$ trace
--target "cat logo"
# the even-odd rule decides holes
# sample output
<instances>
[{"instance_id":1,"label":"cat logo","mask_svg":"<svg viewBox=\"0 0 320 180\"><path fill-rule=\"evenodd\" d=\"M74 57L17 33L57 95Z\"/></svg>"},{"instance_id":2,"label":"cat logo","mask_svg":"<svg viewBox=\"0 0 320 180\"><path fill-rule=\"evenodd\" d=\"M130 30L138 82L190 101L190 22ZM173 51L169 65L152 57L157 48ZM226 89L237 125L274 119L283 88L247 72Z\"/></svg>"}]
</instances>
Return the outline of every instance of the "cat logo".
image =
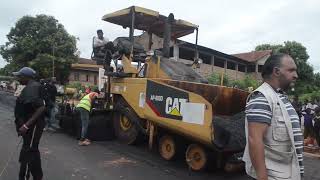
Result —
<instances>
[{"instance_id":1,"label":"cat logo","mask_svg":"<svg viewBox=\"0 0 320 180\"><path fill-rule=\"evenodd\" d=\"M182 104L187 102L187 99L181 98L177 98L167 97L166 101L166 105L165 110L166 114L168 114L176 116L182 116L181 114L183 106Z\"/></svg>"}]
</instances>

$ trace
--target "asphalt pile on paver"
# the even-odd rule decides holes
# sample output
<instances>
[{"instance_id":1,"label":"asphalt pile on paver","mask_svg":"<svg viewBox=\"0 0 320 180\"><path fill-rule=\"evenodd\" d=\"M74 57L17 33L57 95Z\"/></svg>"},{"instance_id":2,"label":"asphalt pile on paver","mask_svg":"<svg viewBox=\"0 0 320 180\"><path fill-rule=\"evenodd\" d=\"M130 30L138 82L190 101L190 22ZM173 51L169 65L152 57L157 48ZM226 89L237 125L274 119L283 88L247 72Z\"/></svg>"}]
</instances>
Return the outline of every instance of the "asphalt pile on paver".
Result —
<instances>
[{"instance_id":1,"label":"asphalt pile on paver","mask_svg":"<svg viewBox=\"0 0 320 180\"><path fill-rule=\"evenodd\" d=\"M218 144L222 145L223 143L223 147L224 149L233 150L239 150L244 149L246 144L245 131L245 114L244 112L240 112L231 117L227 118L224 117L214 116L213 120L213 124L215 132L214 136L217 140Z\"/></svg>"}]
</instances>

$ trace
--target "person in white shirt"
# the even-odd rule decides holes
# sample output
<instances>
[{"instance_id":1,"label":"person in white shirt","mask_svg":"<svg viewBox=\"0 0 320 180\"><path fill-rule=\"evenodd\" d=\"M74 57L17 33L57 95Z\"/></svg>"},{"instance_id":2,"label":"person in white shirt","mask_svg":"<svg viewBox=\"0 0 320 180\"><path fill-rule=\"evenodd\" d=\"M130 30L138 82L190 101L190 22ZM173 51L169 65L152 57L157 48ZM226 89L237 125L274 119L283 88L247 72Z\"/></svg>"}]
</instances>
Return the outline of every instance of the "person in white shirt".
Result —
<instances>
[{"instance_id":1,"label":"person in white shirt","mask_svg":"<svg viewBox=\"0 0 320 180\"><path fill-rule=\"evenodd\" d=\"M313 115L315 112L315 111L318 106L318 104L316 100L315 99L312 107Z\"/></svg>"},{"instance_id":2,"label":"person in white shirt","mask_svg":"<svg viewBox=\"0 0 320 180\"><path fill-rule=\"evenodd\" d=\"M304 111L309 108L311 109L311 114L314 114L315 110L318 106L317 104L314 104L310 101L308 101L304 109Z\"/></svg>"},{"instance_id":3,"label":"person in white shirt","mask_svg":"<svg viewBox=\"0 0 320 180\"><path fill-rule=\"evenodd\" d=\"M93 40L93 48L94 56L98 58L104 58L104 57L106 53L106 46L109 41L109 39L103 36L103 32L100 28L98 31L97 29L97 37L94 37Z\"/></svg>"}]
</instances>

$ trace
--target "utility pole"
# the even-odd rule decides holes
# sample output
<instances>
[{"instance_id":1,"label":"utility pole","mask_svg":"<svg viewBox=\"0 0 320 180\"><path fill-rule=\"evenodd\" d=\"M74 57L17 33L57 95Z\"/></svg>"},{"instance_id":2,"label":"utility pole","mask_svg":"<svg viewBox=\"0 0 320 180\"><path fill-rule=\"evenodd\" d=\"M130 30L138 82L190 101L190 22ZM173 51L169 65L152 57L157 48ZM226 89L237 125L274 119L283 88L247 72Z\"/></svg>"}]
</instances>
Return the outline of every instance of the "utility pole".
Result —
<instances>
[{"instance_id":1,"label":"utility pole","mask_svg":"<svg viewBox=\"0 0 320 180\"><path fill-rule=\"evenodd\" d=\"M54 54L55 47L53 43L52 52L53 60L52 61L52 77L56 77L54 75L54 71L55 67L54 69L55 64L55 60L54 59L55 59Z\"/></svg>"}]
</instances>

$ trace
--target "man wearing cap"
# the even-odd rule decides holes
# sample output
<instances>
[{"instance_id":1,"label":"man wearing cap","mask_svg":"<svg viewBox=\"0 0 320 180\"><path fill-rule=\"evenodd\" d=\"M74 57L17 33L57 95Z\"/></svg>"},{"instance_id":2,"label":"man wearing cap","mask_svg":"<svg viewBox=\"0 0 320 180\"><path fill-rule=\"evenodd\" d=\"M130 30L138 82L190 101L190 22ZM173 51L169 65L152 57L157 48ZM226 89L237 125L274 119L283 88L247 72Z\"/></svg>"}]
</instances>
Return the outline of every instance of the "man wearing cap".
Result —
<instances>
[{"instance_id":1,"label":"man wearing cap","mask_svg":"<svg viewBox=\"0 0 320 180\"><path fill-rule=\"evenodd\" d=\"M104 58L104 57L106 53L106 46L109 41L109 39L103 36L103 32L100 28L98 31L97 29L97 37L94 37L93 40L93 46L94 56L98 58Z\"/></svg>"},{"instance_id":2,"label":"man wearing cap","mask_svg":"<svg viewBox=\"0 0 320 180\"><path fill-rule=\"evenodd\" d=\"M89 123L89 118L90 112L92 108L92 104L93 104L95 99L98 97L99 91L100 90L96 89L92 92L91 92L83 97L80 101L78 105L76 106L77 110L80 114L81 126L82 127L81 132L81 137L79 143L80 146L86 146L90 144L90 141L87 136L87 132Z\"/></svg>"},{"instance_id":3,"label":"man wearing cap","mask_svg":"<svg viewBox=\"0 0 320 180\"><path fill-rule=\"evenodd\" d=\"M15 119L16 129L19 136L21 135L23 139L23 143L20 154L19 158L20 166L19 176L19 180L29 179L31 173L34 180L41 180L43 176L40 154L38 147L45 123L44 118L44 113L45 108L43 99L40 92L40 84L34 80L36 73L34 70L28 67L24 67L17 72L14 72L13 75L17 77L18 81L23 85L26 85L19 96L17 97L15 109Z\"/></svg>"}]
</instances>

